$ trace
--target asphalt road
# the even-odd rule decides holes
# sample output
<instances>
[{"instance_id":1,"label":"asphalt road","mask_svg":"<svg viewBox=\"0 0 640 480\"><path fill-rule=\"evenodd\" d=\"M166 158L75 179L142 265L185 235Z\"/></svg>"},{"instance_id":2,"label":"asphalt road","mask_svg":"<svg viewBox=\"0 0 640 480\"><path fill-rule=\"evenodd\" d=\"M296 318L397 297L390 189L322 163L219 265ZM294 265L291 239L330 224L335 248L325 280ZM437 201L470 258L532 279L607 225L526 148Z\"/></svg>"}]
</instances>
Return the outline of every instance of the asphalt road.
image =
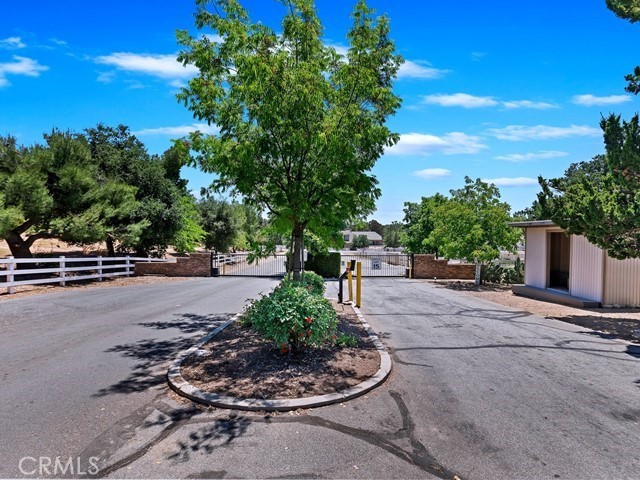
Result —
<instances>
[{"instance_id":1,"label":"asphalt road","mask_svg":"<svg viewBox=\"0 0 640 480\"><path fill-rule=\"evenodd\" d=\"M199 337L241 309L246 299L268 291L277 282L265 279L216 278L189 280L162 284L78 290L1 301L0 310L0 477L20 477L19 460L26 456L34 458L77 457L100 435L122 421L134 428L136 418L145 414L164 391L166 367L180 351L192 345L194 337ZM106 439L109 452L121 444L126 438ZM35 463L29 460L22 463L25 471L33 471ZM132 434L125 429L124 437Z\"/></svg>"},{"instance_id":2,"label":"asphalt road","mask_svg":"<svg viewBox=\"0 0 640 480\"><path fill-rule=\"evenodd\" d=\"M287 414L233 413L223 410L198 408L168 392L163 377L169 362L197 336L241 307L245 298L266 290L274 283L264 279L216 278L150 286L81 291L8 301L0 303L0 380L0 423L0 476L22 476L17 467L20 458L50 456L80 457L86 471L90 457L98 458L99 476L118 478L454 478L552 478L572 479L637 478L640 461L640 351L628 343L604 338L569 324L544 319L434 287L422 281L399 279L364 279L364 314L391 350L396 365L387 383L367 395L344 404Z\"/></svg>"},{"instance_id":3,"label":"asphalt road","mask_svg":"<svg viewBox=\"0 0 640 480\"><path fill-rule=\"evenodd\" d=\"M366 283L362 308L371 326L381 333L392 350L396 369L391 385L404 400L416 423L415 434L433 458L464 478L512 478L615 479L640 478L640 346L607 338L568 323L542 318L432 286L422 281L389 279Z\"/></svg>"}]
</instances>

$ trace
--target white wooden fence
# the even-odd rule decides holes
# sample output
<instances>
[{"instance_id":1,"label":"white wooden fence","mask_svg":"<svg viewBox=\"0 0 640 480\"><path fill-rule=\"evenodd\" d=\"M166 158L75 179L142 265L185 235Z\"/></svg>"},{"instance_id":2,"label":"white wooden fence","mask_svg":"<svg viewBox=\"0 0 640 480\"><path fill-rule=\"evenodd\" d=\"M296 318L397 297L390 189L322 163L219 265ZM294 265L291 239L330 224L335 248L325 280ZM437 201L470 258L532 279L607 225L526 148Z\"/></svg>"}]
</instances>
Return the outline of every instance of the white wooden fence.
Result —
<instances>
[{"instance_id":1,"label":"white wooden fence","mask_svg":"<svg viewBox=\"0 0 640 480\"><path fill-rule=\"evenodd\" d=\"M66 256L41 258L15 258L11 256L0 260L0 289L6 288L9 294L14 293L15 286L55 283L65 287L66 282L94 279L101 281L105 278L132 275L135 262L166 262L170 260L164 259L137 257L82 257L66 258ZM17 269L18 264L45 264L58 265L50 268ZM46 278L25 279L21 280L15 278L27 275L41 275L44 274L53 275ZM73 266L81 262L82 266Z\"/></svg>"}]
</instances>

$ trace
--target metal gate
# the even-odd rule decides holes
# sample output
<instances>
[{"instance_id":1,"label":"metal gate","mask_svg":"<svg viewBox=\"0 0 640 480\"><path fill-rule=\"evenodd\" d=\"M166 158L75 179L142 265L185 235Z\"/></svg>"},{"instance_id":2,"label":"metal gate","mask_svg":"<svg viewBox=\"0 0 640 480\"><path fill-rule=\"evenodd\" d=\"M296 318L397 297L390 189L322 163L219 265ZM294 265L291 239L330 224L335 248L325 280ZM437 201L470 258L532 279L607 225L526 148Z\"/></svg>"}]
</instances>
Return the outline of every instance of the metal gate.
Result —
<instances>
[{"instance_id":1,"label":"metal gate","mask_svg":"<svg viewBox=\"0 0 640 480\"><path fill-rule=\"evenodd\" d=\"M366 251L364 252L341 252L341 271L344 271L348 263L352 260L358 261L362 263L362 277L409 277L412 266L412 260L411 255L392 252L384 252Z\"/></svg>"},{"instance_id":2,"label":"metal gate","mask_svg":"<svg viewBox=\"0 0 640 480\"><path fill-rule=\"evenodd\" d=\"M232 276L272 277L283 277L286 272L286 253L281 253L275 254L265 258L257 259L251 265L248 261L249 254L245 253L234 253L230 254L212 254L212 271L213 275Z\"/></svg>"},{"instance_id":3,"label":"metal gate","mask_svg":"<svg viewBox=\"0 0 640 480\"><path fill-rule=\"evenodd\" d=\"M230 253L232 254L212 254L212 275L217 276L280 277L286 276L286 253L279 253L248 263L249 253ZM412 260L411 255L392 252L383 252L368 251L364 252L341 252L341 273L345 270L351 259L362 263L362 277L408 277L412 268Z\"/></svg>"}]
</instances>

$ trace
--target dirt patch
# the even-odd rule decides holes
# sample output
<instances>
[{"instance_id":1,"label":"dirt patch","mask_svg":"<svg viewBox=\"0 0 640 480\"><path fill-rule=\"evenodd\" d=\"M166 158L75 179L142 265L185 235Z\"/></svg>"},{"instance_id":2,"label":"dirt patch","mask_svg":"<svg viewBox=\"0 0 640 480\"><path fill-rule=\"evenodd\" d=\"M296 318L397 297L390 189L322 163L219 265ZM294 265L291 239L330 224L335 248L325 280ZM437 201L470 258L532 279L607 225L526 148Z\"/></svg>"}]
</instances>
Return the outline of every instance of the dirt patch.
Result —
<instances>
[{"instance_id":1,"label":"dirt patch","mask_svg":"<svg viewBox=\"0 0 640 480\"><path fill-rule=\"evenodd\" d=\"M511 286L506 285L486 284L477 287L473 282L465 281L441 281L428 281L436 287L458 291L463 294L480 298L502 305L523 310L542 317L556 319L594 330L606 336L623 339L636 343L640 343L640 309L581 309L528 298L514 295L511 290Z\"/></svg>"},{"instance_id":2,"label":"dirt patch","mask_svg":"<svg viewBox=\"0 0 640 480\"><path fill-rule=\"evenodd\" d=\"M181 374L186 380L203 391L243 398L270 399L293 399L333 393L361 383L375 374L380 367L380 356L367 333L350 306L333 304L339 316L338 332L355 336L358 340L358 347L341 348L334 346L315 348L288 356L280 353L272 343L262 338L252 330L237 323L230 325L203 347L205 354L188 356L182 364Z\"/></svg>"},{"instance_id":3,"label":"dirt patch","mask_svg":"<svg viewBox=\"0 0 640 480\"><path fill-rule=\"evenodd\" d=\"M87 289L126 286L175 282L187 280L189 278L181 277L142 276L140 277L119 277L105 279L101 282L93 280L70 282L64 287L57 285L32 285L16 286L13 294L8 294L5 288L0 291L0 301L29 296L66 291L71 291L81 289Z\"/></svg>"}]
</instances>

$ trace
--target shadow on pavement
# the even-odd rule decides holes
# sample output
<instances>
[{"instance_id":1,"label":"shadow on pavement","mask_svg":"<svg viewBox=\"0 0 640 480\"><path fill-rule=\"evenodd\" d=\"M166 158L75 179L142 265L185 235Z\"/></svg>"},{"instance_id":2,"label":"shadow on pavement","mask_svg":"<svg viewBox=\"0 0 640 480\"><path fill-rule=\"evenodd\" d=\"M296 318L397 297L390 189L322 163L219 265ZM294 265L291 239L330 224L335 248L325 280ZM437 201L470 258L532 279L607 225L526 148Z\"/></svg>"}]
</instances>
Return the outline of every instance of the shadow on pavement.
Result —
<instances>
[{"instance_id":1,"label":"shadow on pavement","mask_svg":"<svg viewBox=\"0 0 640 480\"><path fill-rule=\"evenodd\" d=\"M547 317L570 323L576 325L596 330L602 338L618 338L635 342L640 342L640 320L629 318L613 318L601 317L590 315L569 315L558 317Z\"/></svg>"},{"instance_id":2,"label":"shadow on pavement","mask_svg":"<svg viewBox=\"0 0 640 480\"><path fill-rule=\"evenodd\" d=\"M237 437L244 434L251 422L249 418L239 415L236 413L232 413L226 418L218 418L190 432L185 440L177 441L178 451L169 455L167 459L183 462L188 461L192 453L200 453L211 454L216 448L230 443Z\"/></svg>"},{"instance_id":3,"label":"shadow on pavement","mask_svg":"<svg viewBox=\"0 0 640 480\"><path fill-rule=\"evenodd\" d=\"M136 362L132 366L128 377L108 387L101 389L92 396L99 397L114 394L126 394L144 391L165 383L168 364L176 358L179 353L191 347L195 342L197 334L204 335L229 319L231 315L211 315L179 314L172 320L143 323L138 325L157 330L177 329L186 335L165 339L159 339L151 337L132 343L117 345L105 351L109 353L118 353L124 357L133 358Z\"/></svg>"}]
</instances>

